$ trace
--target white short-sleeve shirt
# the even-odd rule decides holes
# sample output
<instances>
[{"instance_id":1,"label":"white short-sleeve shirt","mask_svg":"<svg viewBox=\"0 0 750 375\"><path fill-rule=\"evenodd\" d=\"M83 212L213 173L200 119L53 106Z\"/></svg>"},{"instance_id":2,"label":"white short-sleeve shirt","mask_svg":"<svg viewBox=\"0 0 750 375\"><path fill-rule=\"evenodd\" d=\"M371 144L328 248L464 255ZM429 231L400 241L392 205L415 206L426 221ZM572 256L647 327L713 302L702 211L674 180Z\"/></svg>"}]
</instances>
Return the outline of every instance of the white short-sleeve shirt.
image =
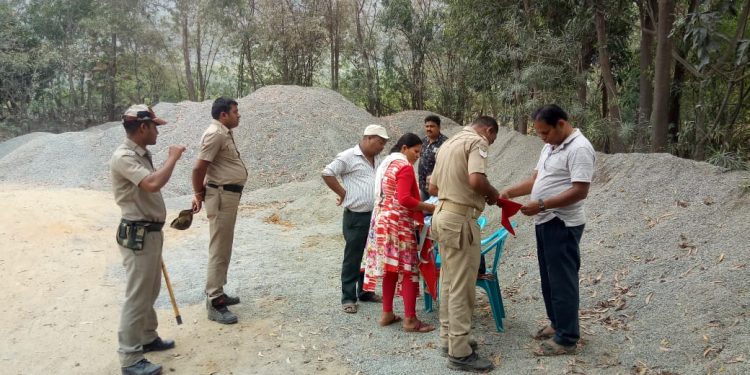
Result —
<instances>
[{"instance_id":1,"label":"white short-sleeve shirt","mask_svg":"<svg viewBox=\"0 0 750 375\"><path fill-rule=\"evenodd\" d=\"M595 162L595 151L591 144L579 130L575 129L573 133L566 138L557 148L550 144L546 144L543 148L536 167L537 176L532 189L531 200L545 199L553 197L571 188L573 182L591 182L593 177ZM549 209L536 215L535 224L542 224L556 217L560 218L568 227L577 226L585 224L585 216L583 204L582 200L568 206Z\"/></svg>"}]
</instances>

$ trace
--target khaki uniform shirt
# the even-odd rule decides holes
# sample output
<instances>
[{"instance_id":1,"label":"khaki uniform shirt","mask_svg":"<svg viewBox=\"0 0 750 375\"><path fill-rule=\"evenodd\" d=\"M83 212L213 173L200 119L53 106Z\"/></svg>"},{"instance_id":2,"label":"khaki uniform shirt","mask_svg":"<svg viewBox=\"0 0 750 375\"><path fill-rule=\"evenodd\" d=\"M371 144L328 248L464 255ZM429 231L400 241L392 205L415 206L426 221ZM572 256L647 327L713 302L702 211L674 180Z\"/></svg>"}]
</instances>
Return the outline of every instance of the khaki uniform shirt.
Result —
<instances>
[{"instance_id":1,"label":"khaki uniform shirt","mask_svg":"<svg viewBox=\"0 0 750 375\"><path fill-rule=\"evenodd\" d=\"M131 139L127 139L114 152L110 161L112 184L115 201L121 209L123 219L134 221L164 222L166 218L166 208L160 192L147 192L138 186L143 179L155 171L152 161L150 152L134 143Z\"/></svg>"},{"instance_id":2,"label":"khaki uniform shirt","mask_svg":"<svg viewBox=\"0 0 750 375\"><path fill-rule=\"evenodd\" d=\"M214 184L221 185L232 184L244 186L248 177L248 173L244 163L241 159L233 138L233 132L220 122L214 119L206 130L202 135L201 146L198 159L210 162L207 172L207 181Z\"/></svg>"},{"instance_id":3,"label":"khaki uniform shirt","mask_svg":"<svg viewBox=\"0 0 750 375\"><path fill-rule=\"evenodd\" d=\"M487 140L472 128L468 126L461 131L443 143L436 157L436 163L430 182L438 187L438 198L466 206L473 207L481 211L485 208L485 198L474 191L469 184L469 174L474 173L486 174L486 162L489 144Z\"/></svg>"}]
</instances>

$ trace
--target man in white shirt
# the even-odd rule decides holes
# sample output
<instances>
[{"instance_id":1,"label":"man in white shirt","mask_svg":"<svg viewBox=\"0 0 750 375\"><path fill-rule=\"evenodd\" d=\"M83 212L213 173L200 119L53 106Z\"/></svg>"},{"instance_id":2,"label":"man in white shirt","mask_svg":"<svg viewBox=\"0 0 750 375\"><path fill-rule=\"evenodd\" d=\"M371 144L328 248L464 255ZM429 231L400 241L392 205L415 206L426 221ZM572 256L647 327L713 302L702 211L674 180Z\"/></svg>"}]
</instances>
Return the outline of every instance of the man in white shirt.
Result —
<instances>
[{"instance_id":1,"label":"man in white shirt","mask_svg":"<svg viewBox=\"0 0 750 375\"><path fill-rule=\"evenodd\" d=\"M585 224L583 201L587 196L594 172L595 152L591 144L578 129L572 127L564 110L554 104L541 107L532 116L536 133L546 143L531 177L501 192L501 197L510 198L531 194L531 200L520 209L523 214L535 217L538 260L545 306L550 325L541 328L533 337L538 340L544 340L533 354L544 356L567 354L574 354L580 335L578 311L579 307L578 273L580 266L580 255L579 244Z\"/></svg>"},{"instance_id":2,"label":"man in white shirt","mask_svg":"<svg viewBox=\"0 0 750 375\"><path fill-rule=\"evenodd\" d=\"M378 156L383 150L388 139L386 129L379 125L368 125L359 144L338 154L334 160L323 169L322 177L327 186L338 195L337 205L344 206L343 220L343 235L346 242L341 274L343 311L347 313L356 313L358 308L356 304L357 300L365 302L382 302L381 297L374 293L362 291L364 275L360 270L361 262L367 239L375 197L375 173L381 160ZM337 177L341 178L343 185L338 181Z\"/></svg>"}]
</instances>

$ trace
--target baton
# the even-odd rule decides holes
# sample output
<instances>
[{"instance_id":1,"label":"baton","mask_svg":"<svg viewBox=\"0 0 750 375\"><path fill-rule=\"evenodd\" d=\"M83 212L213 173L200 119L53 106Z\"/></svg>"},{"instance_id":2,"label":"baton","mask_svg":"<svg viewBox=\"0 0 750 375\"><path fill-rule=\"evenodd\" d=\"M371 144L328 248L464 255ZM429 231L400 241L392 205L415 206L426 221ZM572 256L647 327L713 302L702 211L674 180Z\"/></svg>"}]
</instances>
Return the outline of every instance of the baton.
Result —
<instances>
[{"instance_id":1,"label":"baton","mask_svg":"<svg viewBox=\"0 0 750 375\"><path fill-rule=\"evenodd\" d=\"M175 297L170 280L165 264L162 256L161 261L161 265L163 274L170 298L178 326L182 324L182 320L176 301Z\"/></svg>"}]
</instances>

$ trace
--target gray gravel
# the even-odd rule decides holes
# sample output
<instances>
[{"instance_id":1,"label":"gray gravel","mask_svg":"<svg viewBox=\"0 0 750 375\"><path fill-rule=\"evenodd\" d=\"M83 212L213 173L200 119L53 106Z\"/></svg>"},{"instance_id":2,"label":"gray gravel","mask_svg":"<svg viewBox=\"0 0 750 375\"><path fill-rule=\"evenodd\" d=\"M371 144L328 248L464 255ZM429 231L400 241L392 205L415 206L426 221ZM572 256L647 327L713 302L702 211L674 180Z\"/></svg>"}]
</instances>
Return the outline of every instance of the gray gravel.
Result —
<instances>
[{"instance_id":1,"label":"gray gravel","mask_svg":"<svg viewBox=\"0 0 750 375\"><path fill-rule=\"evenodd\" d=\"M509 239L501 268L501 279L508 316L505 333L496 333L486 300L482 295L475 313L475 334L482 345L478 352L500 363L495 373L667 374L750 373L750 327L748 323L750 242L750 172L725 172L716 167L663 154L598 155L596 177L586 204L589 221L582 240L581 297L583 344L578 356L537 359L530 354L534 343L528 336L544 322L531 220L519 217L518 238ZM266 301L285 301L285 308L271 317L309 337L327 341L351 366L352 373L374 374L415 373L450 374L437 350L437 334L405 334L395 327L377 327L380 305L362 304L356 316L340 312L339 270L343 243L340 233L341 210L318 177L320 169L338 152L356 143L360 129L369 122L385 123L392 132L411 130L421 134L423 113L406 113L376 120L329 90L292 87L268 87L240 100L242 120L237 142L251 169L251 189L243 196L227 290L240 295L244 301L236 310L242 319L270 318ZM121 128L104 126L94 131L55 135L33 134L0 143L0 182L28 182L108 190L106 160L122 138ZM168 231L165 256L180 304L202 303L209 227L202 213L188 232ZM503 130L491 149L489 177L500 188L530 175L542 145L538 139ZM154 148L158 159L168 143L195 144L207 121L209 102L157 105L156 112L173 123L162 128L161 143ZM171 215L189 204L189 171L196 154L190 150L166 190ZM487 210L491 231L498 226L498 209ZM417 310L420 318L437 325L437 314ZM122 279L120 267L106 271L112 278ZM160 296L159 306L169 308L166 292ZM458 128L451 125L444 130L451 135ZM395 310L403 311L399 300Z\"/></svg>"}]
</instances>

